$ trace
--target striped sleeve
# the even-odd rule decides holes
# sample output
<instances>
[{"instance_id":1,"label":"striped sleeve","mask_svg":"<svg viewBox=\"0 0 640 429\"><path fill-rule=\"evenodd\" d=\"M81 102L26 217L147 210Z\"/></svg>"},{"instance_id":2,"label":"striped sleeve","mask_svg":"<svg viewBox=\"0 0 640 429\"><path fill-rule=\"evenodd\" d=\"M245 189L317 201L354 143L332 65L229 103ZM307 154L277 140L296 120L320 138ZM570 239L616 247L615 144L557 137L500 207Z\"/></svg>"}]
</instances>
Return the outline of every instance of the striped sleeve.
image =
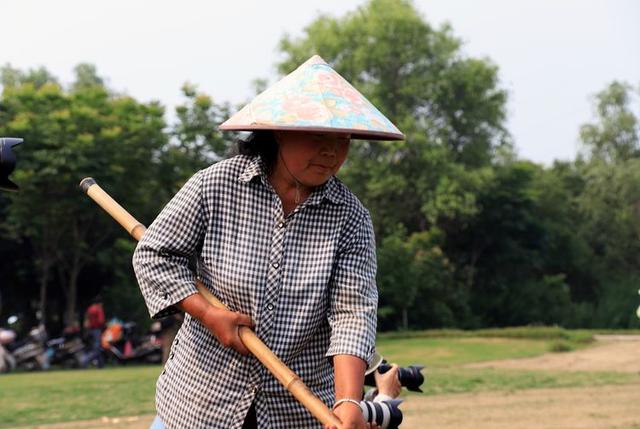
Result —
<instances>
[{"instance_id":1,"label":"striped sleeve","mask_svg":"<svg viewBox=\"0 0 640 429\"><path fill-rule=\"evenodd\" d=\"M195 284L195 274L189 267L189 263L204 235L206 219L202 199L202 172L198 172L190 179L163 209L139 242L133 255L133 267L143 296L152 318L161 318L179 311L173 306L197 291Z\"/></svg>"},{"instance_id":2,"label":"striped sleeve","mask_svg":"<svg viewBox=\"0 0 640 429\"><path fill-rule=\"evenodd\" d=\"M368 362L372 359L375 344L376 322L378 294L375 279L376 267L375 241L371 219L367 213L349 233L350 237L346 245L339 252L330 289L329 322L331 329L330 346L325 356L332 356L340 354L347 354L356 356Z\"/></svg>"}]
</instances>

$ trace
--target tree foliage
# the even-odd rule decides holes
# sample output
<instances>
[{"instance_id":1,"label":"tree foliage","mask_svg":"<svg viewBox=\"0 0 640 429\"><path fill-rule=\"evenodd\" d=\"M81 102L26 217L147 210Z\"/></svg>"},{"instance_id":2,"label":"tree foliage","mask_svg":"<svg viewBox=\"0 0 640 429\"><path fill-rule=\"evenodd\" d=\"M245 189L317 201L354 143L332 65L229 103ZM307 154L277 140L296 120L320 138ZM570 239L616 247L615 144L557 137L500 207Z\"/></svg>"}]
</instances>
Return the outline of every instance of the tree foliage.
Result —
<instances>
[{"instance_id":1,"label":"tree foliage","mask_svg":"<svg viewBox=\"0 0 640 429\"><path fill-rule=\"evenodd\" d=\"M546 167L516 157L505 124L507 92L501 87L497 68L489 59L468 57L450 26L432 27L408 0L371 0L342 17L319 16L297 37L285 36L280 43L279 71L286 74L317 52L407 134L405 142L354 142L340 177L372 213L378 248L379 325L382 330L445 327L466 328L531 324L557 324L569 327L638 327L634 300L640 275L640 161L637 89L624 82L613 82L594 97L594 120L578 129L583 149L575 160ZM176 122L166 124L163 106L156 102L143 103L109 89L92 64L77 65L73 82L65 86L44 68L24 71L6 65L0 71L3 90L0 100L0 134L25 138L25 145L17 149L20 160L14 178L22 187L20 194L0 194L0 317L19 312L33 318L38 309L51 327L75 323L91 297L101 290L109 314L144 322L147 316L129 263L135 243L76 188L84 176L92 176L144 224L149 224L172 195L196 171L233 153L233 137L217 129L233 110L228 103L218 103L189 83L182 86L183 103L176 108ZM265 81L257 79L256 90L265 87Z\"/></svg>"}]
</instances>

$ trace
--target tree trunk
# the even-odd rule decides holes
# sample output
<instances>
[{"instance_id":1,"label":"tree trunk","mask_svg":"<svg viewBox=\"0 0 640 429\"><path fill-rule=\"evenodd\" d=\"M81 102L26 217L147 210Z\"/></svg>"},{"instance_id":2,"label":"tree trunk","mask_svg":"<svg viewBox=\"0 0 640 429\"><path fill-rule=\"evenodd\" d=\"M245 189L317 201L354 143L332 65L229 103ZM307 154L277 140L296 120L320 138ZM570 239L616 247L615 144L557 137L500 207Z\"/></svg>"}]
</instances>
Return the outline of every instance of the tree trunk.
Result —
<instances>
[{"instance_id":1,"label":"tree trunk","mask_svg":"<svg viewBox=\"0 0 640 429\"><path fill-rule=\"evenodd\" d=\"M408 310L406 306L402 308L402 326L404 330L408 330Z\"/></svg>"},{"instance_id":2,"label":"tree trunk","mask_svg":"<svg viewBox=\"0 0 640 429\"><path fill-rule=\"evenodd\" d=\"M43 263L42 271L40 279L40 291L39 314L39 321L46 325L47 313L47 291L50 268L50 264L48 261Z\"/></svg>"},{"instance_id":3,"label":"tree trunk","mask_svg":"<svg viewBox=\"0 0 640 429\"><path fill-rule=\"evenodd\" d=\"M69 274L67 286L66 291L67 291L66 296L67 300L64 321L64 327L72 326L76 325L79 321L78 320L78 316L76 312L77 302L77 285L79 273L80 270L73 267Z\"/></svg>"},{"instance_id":4,"label":"tree trunk","mask_svg":"<svg viewBox=\"0 0 640 429\"><path fill-rule=\"evenodd\" d=\"M67 260L70 262L67 268L66 272L68 276L67 281L66 294L67 302L64 320L65 326L73 326L78 323L81 315L77 314L78 279L83 266L87 259L85 250L76 246ZM73 224L72 237L74 242L79 243L84 242L86 237L85 230L81 230L77 224Z\"/></svg>"}]
</instances>

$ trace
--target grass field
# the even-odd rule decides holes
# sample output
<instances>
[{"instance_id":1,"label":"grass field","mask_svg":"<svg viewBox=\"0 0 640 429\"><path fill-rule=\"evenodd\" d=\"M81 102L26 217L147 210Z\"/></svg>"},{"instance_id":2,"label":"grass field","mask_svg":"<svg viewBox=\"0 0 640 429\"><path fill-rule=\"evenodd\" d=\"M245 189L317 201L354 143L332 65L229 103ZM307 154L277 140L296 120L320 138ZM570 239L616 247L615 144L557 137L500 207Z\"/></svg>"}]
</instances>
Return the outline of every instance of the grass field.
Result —
<instances>
[{"instance_id":1,"label":"grass field","mask_svg":"<svg viewBox=\"0 0 640 429\"><path fill-rule=\"evenodd\" d=\"M465 332L455 331L429 331L418 333L383 335L379 338L378 349L388 360L402 365L423 364L427 366L424 372L427 380L424 389L426 395L483 391L509 391L545 387L593 386L637 382L635 377L615 372L579 372L482 369L464 368L465 364L484 361L538 356L558 347L560 341L563 345L562 349L575 349L589 346L591 336L589 332L531 328L515 330ZM0 376L0 428L113 416L152 414L154 410L154 394L156 378L161 370L160 365L110 368L97 370L54 371L38 373L17 373Z\"/></svg>"}]
</instances>

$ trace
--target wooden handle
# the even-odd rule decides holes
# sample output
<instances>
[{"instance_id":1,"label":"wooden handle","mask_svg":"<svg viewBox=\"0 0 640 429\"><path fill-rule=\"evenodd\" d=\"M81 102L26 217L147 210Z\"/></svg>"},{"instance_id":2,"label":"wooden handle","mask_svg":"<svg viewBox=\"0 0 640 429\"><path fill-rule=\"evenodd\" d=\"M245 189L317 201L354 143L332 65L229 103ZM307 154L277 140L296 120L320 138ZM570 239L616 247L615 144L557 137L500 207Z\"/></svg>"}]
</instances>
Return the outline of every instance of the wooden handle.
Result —
<instances>
[{"instance_id":1,"label":"wooden handle","mask_svg":"<svg viewBox=\"0 0 640 429\"><path fill-rule=\"evenodd\" d=\"M245 346L272 374L306 409L323 424L341 427L341 422L337 417L319 398L315 396L299 377L280 360L259 338L252 329L243 326L239 328L239 336ZM93 178L85 178L80 183L81 189L120 224L139 242L147 228L139 222L102 189ZM226 306L216 298L202 282L198 279L195 284L199 292L209 303L215 307L227 310Z\"/></svg>"},{"instance_id":2,"label":"wooden handle","mask_svg":"<svg viewBox=\"0 0 640 429\"><path fill-rule=\"evenodd\" d=\"M139 242L146 230L145 226L139 222L112 198L99 186L93 178L88 177L82 180L79 185L82 190L110 215L131 235Z\"/></svg>"}]
</instances>

